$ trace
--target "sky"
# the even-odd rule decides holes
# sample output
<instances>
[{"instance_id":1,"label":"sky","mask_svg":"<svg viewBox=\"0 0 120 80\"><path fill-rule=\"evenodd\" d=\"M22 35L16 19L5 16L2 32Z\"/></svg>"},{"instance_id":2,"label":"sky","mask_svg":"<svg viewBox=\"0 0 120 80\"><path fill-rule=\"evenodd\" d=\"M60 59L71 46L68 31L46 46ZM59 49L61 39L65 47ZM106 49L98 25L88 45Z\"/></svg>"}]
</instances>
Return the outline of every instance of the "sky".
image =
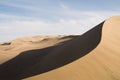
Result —
<instances>
[{"instance_id":1,"label":"sky","mask_svg":"<svg viewBox=\"0 0 120 80\"><path fill-rule=\"evenodd\" d=\"M120 15L120 4L119 6L120 0L0 0L0 42L4 41L8 41L19 37L31 36L42 35L66 35L64 34L71 35L80 35L84 33L103 21L108 18L115 15Z\"/></svg>"}]
</instances>

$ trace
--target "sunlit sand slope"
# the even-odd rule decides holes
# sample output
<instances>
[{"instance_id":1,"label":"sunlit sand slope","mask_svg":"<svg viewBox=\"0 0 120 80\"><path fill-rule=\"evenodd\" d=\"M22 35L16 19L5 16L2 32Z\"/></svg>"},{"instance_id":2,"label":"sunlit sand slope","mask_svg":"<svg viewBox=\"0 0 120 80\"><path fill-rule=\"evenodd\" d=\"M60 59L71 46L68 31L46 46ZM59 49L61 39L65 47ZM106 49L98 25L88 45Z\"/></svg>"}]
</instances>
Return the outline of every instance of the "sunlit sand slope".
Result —
<instances>
[{"instance_id":1,"label":"sunlit sand slope","mask_svg":"<svg viewBox=\"0 0 120 80\"><path fill-rule=\"evenodd\" d=\"M22 79L27 80L120 80L120 33L119 35L120 29L120 16L114 16L101 23L93 28L82 35L78 35L54 36L42 36L28 37L16 39L12 41L0 44L0 80L18 80Z\"/></svg>"},{"instance_id":2,"label":"sunlit sand slope","mask_svg":"<svg viewBox=\"0 0 120 80\"><path fill-rule=\"evenodd\" d=\"M100 43L97 47L96 49L95 49L87 55L65 66L55 70L39 75L32 77L31 77L25 80L28 80L61 80L120 80L120 16L114 16L116 17L112 17L105 21L104 26L103 24L102 34L102 38ZM74 48L78 48L80 47L76 47Z\"/></svg>"}]
</instances>

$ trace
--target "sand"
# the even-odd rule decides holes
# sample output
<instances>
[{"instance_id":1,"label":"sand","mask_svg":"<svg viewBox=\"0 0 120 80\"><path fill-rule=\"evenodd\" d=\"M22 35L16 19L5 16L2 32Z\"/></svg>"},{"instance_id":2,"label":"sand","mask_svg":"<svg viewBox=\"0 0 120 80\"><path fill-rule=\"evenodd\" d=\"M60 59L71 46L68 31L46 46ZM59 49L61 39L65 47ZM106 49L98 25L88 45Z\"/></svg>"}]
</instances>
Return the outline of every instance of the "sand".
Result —
<instances>
[{"instance_id":1,"label":"sand","mask_svg":"<svg viewBox=\"0 0 120 80\"><path fill-rule=\"evenodd\" d=\"M16 80L20 79L29 80L120 80L120 63L119 65L120 59L120 33L119 35L120 27L120 16L113 16L100 24L96 26L92 29L80 36L81 35L53 36L39 36L23 38L18 39L11 41L6 44L1 44L0 47L0 79L3 80L16 79Z\"/></svg>"},{"instance_id":2,"label":"sand","mask_svg":"<svg viewBox=\"0 0 120 80\"><path fill-rule=\"evenodd\" d=\"M62 35L63 36L40 36L28 37L18 38L9 42L1 43L0 48L0 54L1 52L0 56L3 56L1 57L0 58L0 64L1 64L9 60L18 55L22 52L29 50L37 49L41 49L47 47L52 46L60 42L68 40L70 38L59 40L63 37L66 37ZM4 59L5 58L7 59Z\"/></svg>"}]
</instances>

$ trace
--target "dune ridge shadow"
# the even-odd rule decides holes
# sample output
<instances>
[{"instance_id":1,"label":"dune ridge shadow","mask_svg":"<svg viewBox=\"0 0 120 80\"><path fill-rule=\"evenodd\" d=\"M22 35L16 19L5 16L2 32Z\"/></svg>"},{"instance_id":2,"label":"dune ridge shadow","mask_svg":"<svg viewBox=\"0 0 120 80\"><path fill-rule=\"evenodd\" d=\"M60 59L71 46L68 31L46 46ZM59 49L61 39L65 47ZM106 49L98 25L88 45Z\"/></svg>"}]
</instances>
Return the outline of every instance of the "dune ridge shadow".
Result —
<instances>
[{"instance_id":1,"label":"dune ridge shadow","mask_svg":"<svg viewBox=\"0 0 120 80\"><path fill-rule=\"evenodd\" d=\"M19 55L12 59L0 65L0 80L18 80L22 79L36 75L46 72L47 72L54 69L61 67L78 59L84 56L97 47L97 46L100 42L102 33L102 27L104 23L103 21L102 23L96 26L82 35L80 36L70 36L71 38L70 40L62 42L57 45L41 49L31 50L20 53Z\"/></svg>"}]
</instances>

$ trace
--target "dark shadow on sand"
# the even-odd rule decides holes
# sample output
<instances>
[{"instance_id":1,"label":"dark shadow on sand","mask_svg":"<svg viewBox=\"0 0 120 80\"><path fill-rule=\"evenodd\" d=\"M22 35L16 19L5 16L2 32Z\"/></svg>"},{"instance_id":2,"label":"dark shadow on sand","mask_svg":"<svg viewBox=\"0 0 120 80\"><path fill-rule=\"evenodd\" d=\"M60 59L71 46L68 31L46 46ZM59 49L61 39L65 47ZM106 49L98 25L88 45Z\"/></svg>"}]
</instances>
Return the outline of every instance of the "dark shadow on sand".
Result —
<instances>
[{"instance_id":1,"label":"dark shadow on sand","mask_svg":"<svg viewBox=\"0 0 120 80\"><path fill-rule=\"evenodd\" d=\"M101 39L103 22L87 32L80 36L67 36L72 38L73 39L66 41L62 42L57 45L49 47L42 49L32 50L23 52L19 54L19 55L12 59L7 62L6 62L1 65L0 66L0 80L18 80L33 76L39 74L50 71L51 70L58 68L74 61L75 60L80 58L87 54L95 48L99 43Z\"/></svg>"}]
</instances>

